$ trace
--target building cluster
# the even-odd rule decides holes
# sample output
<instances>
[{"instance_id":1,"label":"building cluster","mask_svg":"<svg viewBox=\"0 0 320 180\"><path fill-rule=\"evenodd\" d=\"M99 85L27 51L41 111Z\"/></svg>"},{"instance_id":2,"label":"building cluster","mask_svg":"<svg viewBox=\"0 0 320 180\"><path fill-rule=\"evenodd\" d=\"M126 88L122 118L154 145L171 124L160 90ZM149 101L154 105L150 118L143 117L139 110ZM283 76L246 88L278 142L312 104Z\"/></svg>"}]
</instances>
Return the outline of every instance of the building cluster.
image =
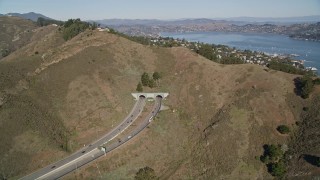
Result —
<instances>
[{"instance_id":1,"label":"building cluster","mask_svg":"<svg viewBox=\"0 0 320 180\"><path fill-rule=\"evenodd\" d=\"M297 68L303 68L304 60L296 60L292 58L298 56L293 54L292 55L270 54L262 52L253 51L247 50L241 50L233 48L223 45L212 45L212 51L218 61L219 60L225 58L236 58L241 60L245 63L251 64L255 64L263 66L267 66L271 61L275 61L285 63L293 66ZM150 45L168 47L177 47L179 46L188 48L193 51L197 52L204 44L200 42L192 42L182 39L177 39L166 37L154 37L150 39Z\"/></svg>"}]
</instances>

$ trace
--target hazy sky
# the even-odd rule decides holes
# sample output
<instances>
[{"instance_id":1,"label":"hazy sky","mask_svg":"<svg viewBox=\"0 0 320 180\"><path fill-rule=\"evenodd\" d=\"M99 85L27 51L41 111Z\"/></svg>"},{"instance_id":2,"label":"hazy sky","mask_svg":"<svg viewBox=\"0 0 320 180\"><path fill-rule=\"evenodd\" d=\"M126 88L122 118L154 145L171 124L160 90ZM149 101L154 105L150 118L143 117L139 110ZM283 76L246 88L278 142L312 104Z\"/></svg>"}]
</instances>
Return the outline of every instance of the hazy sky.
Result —
<instances>
[{"instance_id":1,"label":"hazy sky","mask_svg":"<svg viewBox=\"0 0 320 180\"><path fill-rule=\"evenodd\" d=\"M297 16L320 15L320 0L157 0L159 1L151 0L0 0L0 13L3 14L11 12L25 13L28 12L35 12L43 14L54 19L65 20L71 18L80 18L84 20L95 19L125 18L132 19L166 19L189 18L210 18L233 17L247 16L252 17L292 17Z\"/></svg>"}]
</instances>

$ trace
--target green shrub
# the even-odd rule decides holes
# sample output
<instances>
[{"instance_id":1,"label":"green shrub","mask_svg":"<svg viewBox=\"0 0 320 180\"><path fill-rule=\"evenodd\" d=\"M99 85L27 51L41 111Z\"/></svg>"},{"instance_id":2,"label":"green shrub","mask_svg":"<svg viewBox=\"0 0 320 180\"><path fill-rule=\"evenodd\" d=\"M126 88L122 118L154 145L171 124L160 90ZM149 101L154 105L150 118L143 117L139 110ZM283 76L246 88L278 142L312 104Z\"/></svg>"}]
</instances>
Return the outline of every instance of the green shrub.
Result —
<instances>
[{"instance_id":1,"label":"green shrub","mask_svg":"<svg viewBox=\"0 0 320 180\"><path fill-rule=\"evenodd\" d=\"M261 161L265 163L273 162L277 161L283 157L283 151L281 149L280 145L276 145L273 144L269 145L265 145L264 148L264 153L260 158Z\"/></svg>"},{"instance_id":2,"label":"green shrub","mask_svg":"<svg viewBox=\"0 0 320 180\"><path fill-rule=\"evenodd\" d=\"M148 83L148 85L150 88L154 88L156 85L155 81L152 79L150 79Z\"/></svg>"},{"instance_id":3,"label":"green shrub","mask_svg":"<svg viewBox=\"0 0 320 180\"><path fill-rule=\"evenodd\" d=\"M63 33L63 37L66 41L67 40L71 39L80 33L85 31L85 30L90 28L93 29L95 28L95 24L93 25L87 22L82 21L79 19L70 19L64 23Z\"/></svg>"},{"instance_id":4,"label":"green shrub","mask_svg":"<svg viewBox=\"0 0 320 180\"><path fill-rule=\"evenodd\" d=\"M289 127L285 125L281 125L277 127L277 130L282 134L288 134L290 131Z\"/></svg>"},{"instance_id":5,"label":"green shrub","mask_svg":"<svg viewBox=\"0 0 320 180\"><path fill-rule=\"evenodd\" d=\"M269 171L271 175L279 177L283 177L286 171L286 167L284 162L282 161L278 161L280 162L270 164Z\"/></svg>"},{"instance_id":6,"label":"green shrub","mask_svg":"<svg viewBox=\"0 0 320 180\"><path fill-rule=\"evenodd\" d=\"M320 78L316 78L318 79L313 80L313 84L316 85L320 85Z\"/></svg>"},{"instance_id":7,"label":"green shrub","mask_svg":"<svg viewBox=\"0 0 320 180\"><path fill-rule=\"evenodd\" d=\"M222 59L218 59L217 56L218 55L214 50L214 48L220 48L224 49L225 47L226 46L219 46L221 45L216 46L213 44L201 44L201 45L197 51L196 52L202 56L203 56L208 59L222 64L243 64L244 62L239 58L233 56L227 57L223 57ZM224 51L226 50L222 50Z\"/></svg>"},{"instance_id":8,"label":"green shrub","mask_svg":"<svg viewBox=\"0 0 320 180\"><path fill-rule=\"evenodd\" d=\"M298 127L299 126L302 124L300 121L296 121L295 123Z\"/></svg>"},{"instance_id":9,"label":"green shrub","mask_svg":"<svg viewBox=\"0 0 320 180\"><path fill-rule=\"evenodd\" d=\"M7 49L2 49L1 52L1 56L4 57L8 56L10 53L11 52Z\"/></svg>"},{"instance_id":10,"label":"green shrub","mask_svg":"<svg viewBox=\"0 0 320 180\"><path fill-rule=\"evenodd\" d=\"M136 91L141 92L143 91L143 87L140 81L137 86Z\"/></svg>"},{"instance_id":11,"label":"green shrub","mask_svg":"<svg viewBox=\"0 0 320 180\"><path fill-rule=\"evenodd\" d=\"M268 168L269 173L274 176L281 177L282 177L285 175L286 171L286 165L284 162L284 154L282 150L280 145L276 145L273 144L269 145L264 145L264 153L260 158L260 160L264 163L265 163Z\"/></svg>"},{"instance_id":12,"label":"green shrub","mask_svg":"<svg viewBox=\"0 0 320 180\"><path fill-rule=\"evenodd\" d=\"M134 178L136 180L151 180L158 179L153 169L147 166L146 167L139 169L139 170L136 174Z\"/></svg>"},{"instance_id":13,"label":"green shrub","mask_svg":"<svg viewBox=\"0 0 320 180\"><path fill-rule=\"evenodd\" d=\"M159 80L161 78L161 74L158 72L154 72L153 75L153 79L155 80Z\"/></svg>"},{"instance_id":14,"label":"green shrub","mask_svg":"<svg viewBox=\"0 0 320 180\"><path fill-rule=\"evenodd\" d=\"M150 79L148 73L144 72L141 77L141 81L143 86L148 86L149 84Z\"/></svg>"},{"instance_id":15,"label":"green shrub","mask_svg":"<svg viewBox=\"0 0 320 180\"><path fill-rule=\"evenodd\" d=\"M269 68L272 69L288 73L295 74L301 74L301 75L306 73L307 72L302 69L300 69L295 67L290 64L285 63L283 62L271 61L268 65Z\"/></svg>"},{"instance_id":16,"label":"green shrub","mask_svg":"<svg viewBox=\"0 0 320 180\"><path fill-rule=\"evenodd\" d=\"M297 88L301 93L301 97L305 99L309 97L309 95L312 91L314 87L314 83L310 75L306 74L308 75L304 75L302 78L298 78L298 84Z\"/></svg>"},{"instance_id":17,"label":"green shrub","mask_svg":"<svg viewBox=\"0 0 320 180\"><path fill-rule=\"evenodd\" d=\"M316 164L319 168L320 166L320 157L318 157L316 161Z\"/></svg>"}]
</instances>

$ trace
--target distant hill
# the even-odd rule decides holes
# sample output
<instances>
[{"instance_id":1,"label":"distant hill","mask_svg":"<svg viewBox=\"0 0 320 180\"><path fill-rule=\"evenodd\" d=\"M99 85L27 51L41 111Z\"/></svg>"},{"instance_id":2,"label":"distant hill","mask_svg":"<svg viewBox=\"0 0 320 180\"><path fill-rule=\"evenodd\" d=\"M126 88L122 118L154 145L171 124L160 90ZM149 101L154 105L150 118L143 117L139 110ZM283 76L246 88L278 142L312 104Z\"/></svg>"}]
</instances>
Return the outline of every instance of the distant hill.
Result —
<instances>
[{"instance_id":1,"label":"distant hill","mask_svg":"<svg viewBox=\"0 0 320 180\"><path fill-rule=\"evenodd\" d=\"M169 20L149 19L114 19L94 20L90 20L92 23L93 21L104 25L114 26L125 25L129 26L134 25L169 25L188 24L194 24L211 23L222 22L220 21L226 22L223 20L217 20L205 18L198 18L194 19L190 18L191 19L179 19Z\"/></svg>"},{"instance_id":2,"label":"distant hill","mask_svg":"<svg viewBox=\"0 0 320 180\"><path fill-rule=\"evenodd\" d=\"M311 16L293 17L283 17L279 18L261 17L243 17L225 18L221 18L222 20L233 21L249 22L264 23L268 23L279 24L279 23L283 24L302 23L312 23L319 22L320 20L320 16L318 15L316 16Z\"/></svg>"},{"instance_id":3,"label":"distant hill","mask_svg":"<svg viewBox=\"0 0 320 180\"><path fill-rule=\"evenodd\" d=\"M116 29L116 30L129 35L140 36L152 36L157 37L162 32L204 32L202 31L211 32L241 32L285 34L290 35L298 33L300 38L300 34L305 32L312 35L302 39L318 40L318 35L315 36L315 32L318 32L318 26L311 25L320 22L320 16L306 16L304 17L273 18L240 17L230 18L218 18L214 19L202 18L177 19L171 20L147 19L115 19L93 20L89 22L96 22L103 26L107 26Z\"/></svg>"},{"instance_id":4,"label":"distant hill","mask_svg":"<svg viewBox=\"0 0 320 180\"><path fill-rule=\"evenodd\" d=\"M221 19L216 20L203 18L195 19L164 20L156 20L138 19L134 20L126 19L109 19L95 21L103 26L107 26L117 30L118 31L128 35L141 36L150 36L157 37L163 32L231 32L254 33L267 33L291 35L295 38L319 41L319 36L318 34L320 26L317 22L313 23L317 16L312 17L288 18L274 18L273 20L269 18L251 18Z\"/></svg>"},{"instance_id":5,"label":"distant hill","mask_svg":"<svg viewBox=\"0 0 320 180\"><path fill-rule=\"evenodd\" d=\"M250 23L256 24L254 23L261 24L267 23L274 24L284 24L307 23L315 23L320 21L320 16L304 16L302 17L283 17L279 18L259 17L244 17L222 18L196 18L176 19L170 20L148 19L111 19L95 20L91 20L92 22L94 21L104 25L115 26L124 25L128 26L135 25L163 25L168 24L172 25L177 24L190 24L209 23L226 22L230 24L242 25Z\"/></svg>"},{"instance_id":6,"label":"distant hill","mask_svg":"<svg viewBox=\"0 0 320 180\"><path fill-rule=\"evenodd\" d=\"M51 18L50 18L41 14L32 12L28 12L30 13L12 13L4 14L4 16L15 16L20 17L25 19L29 19L33 21L37 21L38 18L41 17L45 19L53 19Z\"/></svg>"},{"instance_id":7,"label":"distant hill","mask_svg":"<svg viewBox=\"0 0 320 180\"><path fill-rule=\"evenodd\" d=\"M138 24L143 25L147 25L151 24L164 22L165 21L154 19L104 19L102 20L92 20L93 23L93 21L104 25L124 25L122 24L130 25L134 25Z\"/></svg>"}]
</instances>

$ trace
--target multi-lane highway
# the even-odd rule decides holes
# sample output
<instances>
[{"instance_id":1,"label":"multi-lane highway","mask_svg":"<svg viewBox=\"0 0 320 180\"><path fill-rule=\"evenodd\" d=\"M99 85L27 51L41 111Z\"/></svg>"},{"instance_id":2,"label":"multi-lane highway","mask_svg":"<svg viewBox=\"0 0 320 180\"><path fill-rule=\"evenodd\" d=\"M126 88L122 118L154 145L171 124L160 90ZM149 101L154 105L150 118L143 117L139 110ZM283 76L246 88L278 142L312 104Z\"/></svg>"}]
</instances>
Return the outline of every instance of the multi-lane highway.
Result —
<instances>
[{"instance_id":1,"label":"multi-lane highway","mask_svg":"<svg viewBox=\"0 0 320 180\"><path fill-rule=\"evenodd\" d=\"M50 165L31 174L22 178L23 180L36 179L56 179L61 177L92 161L102 156L123 144L132 138L145 128L150 123L152 119L158 112L160 110L162 97L157 97L154 106L152 110L142 123L140 124L131 132L124 138L116 142L109 145L110 144L106 144L113 139L127 128L136 120L141 113L145 104L145 97L141 96L128 116L124 120L124 121L111 131L99 139L66 158Z\"/></svg>"},{"instance_id":2,"label":"multi-lane highway","mask_svg":"<svg viewBox=\"0 0 320 180\"><path fill-rule=\"evenodd\" d=\"M161 102L162 98L161 97L157 97L154 105L151 112L148 115L144 120L143 122L138 125L135 129L128 134L127 135L127 136L112 144L108 145L109 144L103 145L101 146L104 147L106 152L107 153L113 150L121 145L125 143L131 139L135 136L145 128L146 128L159 111L161 107Z\"/></svg>"},{"instance_id":3,"label":"multi-lane highway","mask_svg":"<svg viewBox=\"0 0 320 180\"><path fill-rule=\"evenodd\" d=\"M100 145L112 140L114 138L123 131L130 126L135 119L139 116L142 111L145 104L145 99L142 95L139 99L135 104L132 110L126 118L116 127L111 131L99 139L76 152L64 159L54 163L39 170L29 175L22 178L23 179L35 179L40 178L49 173L62 168L70 163L78 161L86 155L91 154L91 152L98 148Z\"/></svg>"}]
</instances>

